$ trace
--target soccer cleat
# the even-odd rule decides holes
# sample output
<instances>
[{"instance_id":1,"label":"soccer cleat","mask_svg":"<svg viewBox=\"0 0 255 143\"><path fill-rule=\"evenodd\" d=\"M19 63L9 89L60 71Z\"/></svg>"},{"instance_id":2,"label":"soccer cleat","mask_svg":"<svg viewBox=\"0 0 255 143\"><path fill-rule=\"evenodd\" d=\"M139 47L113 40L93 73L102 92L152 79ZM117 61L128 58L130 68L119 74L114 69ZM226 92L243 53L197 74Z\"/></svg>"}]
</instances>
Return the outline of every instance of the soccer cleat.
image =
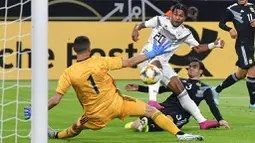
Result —
<instances>
[{"instance_id":1,"label":"soccer cleat","mask_svg":"<svg viewBox=\"0 0 255 143\"><path fill-rule=\"evenodd\" d=\"M216 105L219 105L219 94L216 90L216 87L212 87L211 90L213 94L214 101Z\"/></svg>"},{"instance_id":2,"label":"soccer cleat","mask_svg":"<svg viewBox=\"0 0 255 143\"><path fill-rule=\"evenodd\" d=\"M49 125L48 128L48 138L55 139L56 137L57 131L53 130Z\"/></svg>"},{"instance_id":3,"label":"soccer cleat","mask_svg":"<svg viewBox=\"0 0 255 143\"><path fill-rule=\"evenodd\" d=\"M131 129L131 127L134 122L128 122L130 123L126 123L124 127L124 128L129 129Z\"/></svg>"},{"instance_id":4,"label":"soccer cleat","mask_svg":"<svg viewBox=\"0 0 255 143\"><path fill-rule=\"evenodd\" d=\"M149 130L148 125L148 119L146 117L142 117L144 118L140 119L140 123L137 129L139 132L148 132L148 128Z\"/></svg>"},{"instance_id":5,"label":"soccer cleat","mask_svg":"<svg viewBox=\"0 0 255 143\"><path fill-rule=\"evenodd\" d=\"M200 127L200 130L207 130L207 129L220 127L220 125L217 121L207 120L201 123L199 123Z\"/></svg>"},{"instance_id":6,"label":"soccer cleat","mask_svg":"<svg viewBox=\"0 0 255 143\"><path fill-rule=\"evenodd\" d=\"M149 105L158 109L159 110L163 109L165 108L156 102L157 101L150 100L149 103Z\"/></svg>"},{"instance_id":7,"label":"soccer cleat","mask_svg":"<svg viewBox=\"0 0 255 143\"><path fill-rule=\"evenodd\" d=\"M250 103L249 108L254 108L255 110L255 104L251 104Z\"/></svg>"},{"instance_id":8,"label":"soccer cleat","mask_svg":"<svg viewBox=\"0 0 255 143\"><path fill-rule=\"evenodd\" d=\"M199 135L184 134L182 135L176 135L177 139L180 141L203 141L204 139L204 137Z\"/></svg>"}]
</instances>

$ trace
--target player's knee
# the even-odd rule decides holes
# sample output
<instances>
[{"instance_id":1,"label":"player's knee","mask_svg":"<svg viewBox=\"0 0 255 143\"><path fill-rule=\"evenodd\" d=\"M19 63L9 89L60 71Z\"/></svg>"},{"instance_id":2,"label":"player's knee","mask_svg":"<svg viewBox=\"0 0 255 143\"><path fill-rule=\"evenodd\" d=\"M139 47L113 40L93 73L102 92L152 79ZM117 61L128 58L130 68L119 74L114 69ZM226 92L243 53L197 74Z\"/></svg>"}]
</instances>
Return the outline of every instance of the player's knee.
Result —
<instances>
[{"instance_id":1,"label":"player's knee","mask_svg":"<svg viewBox=\"0 0 255 143\"><path fill-rule=\"evenodd\" d=\"M151 118L153 114L157 111L158 111L156 108L149 105L146 105L146 107L145 116L150 118L150 116Z\"/></svg>"},{"instance_id":2,"label":"player's knee","mask_svg":"<svg viewBox=\"0 0 255 143\"><path fill-rule=\"evenodd\" d=\"M246 77L247 73L243 73L237 72L236 75L236 77L240 80L244 79Z\"/></svg>"},{"instance_id":3,"label":"player's knee","mask_svg":"<svg viewBox=\"0 0 255 143\"><path fill-rule=\"evenodd\" d=\"M253 66L250 68L249 68L248 72L248 76L251 77L255 77L255 65Z\"/></svg>"},{"instance_id":4,"label":"player's knee","mask_svg":"<svg viewBox=\"0 0 255 143\"><path fill-rule=\"evenodd\" d=\"M246 76L246 74L243 74L239 75L238 79L244 79Z\"/></svg>"},{"instance_id":5,"label":"player's knee","mask_svg":"<svg viewBox=\"0 0 255 143\"><path fill-rule=\"evenodd\" d=\"M179 95L180 94L185 90L178 76L173 76L170 80L170 82L168 84L168 88L170 88L175 94Z\"/></svg>"}]
</instances>

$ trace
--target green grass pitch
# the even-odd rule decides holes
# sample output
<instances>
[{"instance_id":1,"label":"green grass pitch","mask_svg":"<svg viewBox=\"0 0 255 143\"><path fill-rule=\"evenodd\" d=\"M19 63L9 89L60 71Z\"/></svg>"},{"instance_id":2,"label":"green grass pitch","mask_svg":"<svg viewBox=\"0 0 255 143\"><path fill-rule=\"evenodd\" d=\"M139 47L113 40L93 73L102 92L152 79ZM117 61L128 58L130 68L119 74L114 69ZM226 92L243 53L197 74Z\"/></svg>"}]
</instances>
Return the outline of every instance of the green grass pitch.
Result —
<instances>
[{"instance_id":1,"label":"green grass pitch","mask_svg":"<svg viewBox=\"0 0 255 143\"><path fill-rule=\"evenodd\" d=\"M255 143L254 133L255 131L255 109L248 109L249 97L245 81L240 81L240 82L227 89L221 93L221 98L219 108L225 120L229 122L232 130L226 131L223 127L216 129L200 131L195 120L192 118L190 123L183 127L184 132L203 135L206 143L213 143L217 142L222 143ZM85 130L78 136L74 138L66 140L54 140L50 139L48 143L124 143L162 143L177 142L176 138L172 135L166 132L154 133L140 133L129 130L123 128L124 124L137 118L132 117L127 119L125 122L117 119L113 120L106 128L96 131ZM61 130L70 126L83 112L78 101L77 100L73 90L70 90L64 97L61 103L50 111L49 112L49 124L53 129ZM11 104L3 107L4 111L3 118L5 121L2 128L3 137L12 134L16 132L20 135L28 135L30 127L30 122L22 122L18 121L18 124L15 124L15 119L6 121L6 119L16 116L16 104L15 102ZM123 93L143 100L147 102L149 97L145 94L136 92L131 92L127 93L124 89L125 84L132 82L141 83L139 80L135 81L120 80L116 81L117 86ZM4 98L0 94L0 100L4 99L4 105L5 104L16 99L17 87L4 90L4 94ZM19 88L19 92L18 101L30 101L30 88ZM214 119L205 102L203 102L200 106L202 114L208 119ZM57 85L57 81L49 81L49 97L52 96ZM18 104L18 109L17 116L22 119L24 119L23 112L23 107L26 103ZM204 80L204 82L212 86L219 84L222 80ZM3 139L3 143L15 143L15 137L11 137ZM171 93L165 93L158 96L158 101L163 101ZM18 138L18 143L29 143L31 139L27 138ZM16 81L5 81L5 88L16 83ZM31 83L27 81L20 81L19 85L28 85ZM2 112L2 104L1 106L0 112ZM15 130L16 125L18 130ZM0 85L2 88L2 81Z\"/></svg>"}]
</instances>

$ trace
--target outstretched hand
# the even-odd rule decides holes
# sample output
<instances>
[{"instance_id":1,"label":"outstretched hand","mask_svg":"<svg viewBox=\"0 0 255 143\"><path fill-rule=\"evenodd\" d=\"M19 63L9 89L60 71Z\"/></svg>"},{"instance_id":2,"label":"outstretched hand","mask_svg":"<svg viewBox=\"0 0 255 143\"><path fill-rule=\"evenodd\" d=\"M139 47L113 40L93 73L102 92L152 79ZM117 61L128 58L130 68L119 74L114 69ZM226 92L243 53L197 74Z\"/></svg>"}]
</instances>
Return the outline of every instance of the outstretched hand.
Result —
<instances>
[{"instance_id":1,"label":"outstretched hand","mask_svg":"<svg viewBox=\"0 0 255 143\"><path fill-rule=\"evenodd\" d=\"M219 121L219 123L221 126L225 126L225 127L228 131L230 128L229 124L227 124L229 123L224 120L220 120L222 121Z\"/></svg>"},{"instance_id":2,"label":"outstretched hand","mask_svg":"<svg viewBox=\"0 0 255 143\"><path fill-rule=\"evenodd\" d=\"M153 46L152 51L147 52L146 55L148 59L150 59L156 56L161 55L166 53L170 53L172 51L170 47L171 47L171 42L169 40L165 40L160 43L158 43L155 39L153 42Z\"/></svg>"},{"instance_id":3,"label":"outstretched hand","mask_svg":"<svg viewBox=\"0 0 255 143\"><path fill-rule=\"evenodd\" d=\"M171 44L169 40L165 40L158 44L158 43L155 39L153 42L153 49L157 54L158 55L159 55L171 52L171 48L170 50Z\"/></svg>"}]
</instances>

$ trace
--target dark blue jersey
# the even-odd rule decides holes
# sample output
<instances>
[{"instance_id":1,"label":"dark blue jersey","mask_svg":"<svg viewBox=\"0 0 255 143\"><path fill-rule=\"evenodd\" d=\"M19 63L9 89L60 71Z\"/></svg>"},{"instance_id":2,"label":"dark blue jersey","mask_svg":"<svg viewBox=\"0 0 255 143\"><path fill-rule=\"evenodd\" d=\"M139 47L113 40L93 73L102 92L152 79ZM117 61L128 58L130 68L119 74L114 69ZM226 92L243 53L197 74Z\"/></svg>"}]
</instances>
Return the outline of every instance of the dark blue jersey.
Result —
<instances>
[{"instance_id":1,"label":"dark blue jersey","mask_svg":"<svg viewBox=\"0 0 255 143\"><path fill-rule=\"evenodd\" d=\"M209 107L211 111L214 116L218 121L223 120L223 119L213 99L213 95L209 86L205 84L199 80L183 79L181 79L181 81L188 93L191 99L195 102L198 107L201 102L201 101L205 100ZM183 112L183 114L190 116L190 114L183 109L175 93L172 93L165 101L160 104L166 108L163 110L167 112L167 108L171 108L170 111L173 108L179 110L183 110L177 112ZM170 89L166 88L163 86L161 86L159 90L159 93L172 91ZM148 92L148 87L141 86L140 85L138 90L142 92Z\"/></svg>"},{"instance_id":2,"label":"dark blue jersey","mask_svg":"<svg viewBox=\"0 0 255 143\"><path fill-rule=\"evenodd\" d=\"M226 31L230 31L232 29L226 25L226 22L230 21L233 22L235 28L237 32L237 36L236 43L238 45L245 43L246 46L253 46L254 44L254 40L255 28L251 27L251 25L250 24L253 19L255 19L255 8L253 4L252 3L248 3L246 6L235 3L227 8L219 24L219 27L224 30Z\"/></svg>"}]
</instances>

